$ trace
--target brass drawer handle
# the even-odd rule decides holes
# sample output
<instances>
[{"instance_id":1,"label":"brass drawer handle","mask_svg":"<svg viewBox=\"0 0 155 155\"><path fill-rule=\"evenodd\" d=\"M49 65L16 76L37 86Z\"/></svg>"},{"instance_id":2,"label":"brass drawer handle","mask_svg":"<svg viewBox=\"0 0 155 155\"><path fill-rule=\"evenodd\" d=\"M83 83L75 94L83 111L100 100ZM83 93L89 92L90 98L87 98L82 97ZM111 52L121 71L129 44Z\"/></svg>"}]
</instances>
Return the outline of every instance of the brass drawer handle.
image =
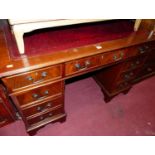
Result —
<instances>
[{"instance_id":1,"label":"brass drawer handle","mask_svg":"<svg viewBox=\"0 0 155 155\"><path fill-rule=\"evenodd\" d=\"M40 120L43 120L45 118L42 116L40 116Z\"/></svg>"},{"instance_id":2,"label":"brass drawer handle","mask_svg":"<svg viewBox=\"0 0 155 155\"><path fill-rule=\"evenodd\" d=\"M47 72L42 72L41 75L41 79L36 81L35 82L32 76L30 76L26 77L27 80L33 82L34 84L37 83L42 82L47 76Z\"/></svg>"},{"instance_id":3,"label":"brass drawer handle","mask_svg":"<svg viewBox=\"0 0 155 155\"><path fill-rule=\"evenodd\" d=\"M48 103L43 107L39 106L35 109L37 109L37 111L41 112L42 111L47 109L45 108L49 108L52 107L52 103L48 102L50 103Z\"/></svg>"},{"instance_id":4,"label":"brass drawer handle","mask_svg":"<svg viewBox=\"0 0 155 155\"><path fill-rule=\"evenodd\" d=\"M29 76L25 78L29 81L33 81L34 79L30 76Z\"/></svg>"},{"instance_id":5,"label":"brass drawer handle","mask_svg":"<svg viewBox=\"0 0 155 155\"><path fill-rule=\"evenodd\" d=\"M39 100L37 99L42 99L46 97L48 97L46 96L50 93L49 92L47 89L44 93L45 96L41 96L35 93L33 94L32 95L33 98Z\"/></svg>"},{"instance_id":6,"label":"brass drawer handle","mask_svg":"<svg viewBox=\"0 0 155 155\"><path fill-rule=\"evenodd\" d=\"M142 55L144 53L148 51L146 50L149 50L149 46L145 45L143 47L139 47L139 50Z\"/></svg>"},{"instance_id":7,"label":"brass drawer handle","mask_svg":"<svg viewBox=\"0 0 155 155\"><path fill-rule=\"evenodd\" d=\"M148 67L147 70L149 72L153 71L152 70L152 68Z\"/></svg>"},{"instance_id":8,"label":"brass drawer handle","mask_svg":"<svg viewBox=\"0 0 155 155\"><path fill-rule=\"evenodd\" d=\"M52 105L52 103L50 102L48 103L47 103L46 107L51 107Z\"/></svg>"},{"instance_id":9,"label":"brass drawer handle","mask_svg":"<svg viewBox=\"0 0 155 155\"><path fill-rule=\"evenodd\" d=\"M130 77L127 73L124 77L126 79L130 79Z\"/></svg>"},{"instance_id":10,"label":"brass drawer handle","mask_svg":"<svg viewBox=\"0 0 155 155\"><path fill-rule=\"evenodd\" d=\"M43 110L43 108L39 106L37 107L37 111L39 111L39 112Z\"/></svg>"},{"instance_id":11,"label":"brass drawer handle","mask_svg":"<svg viewBox=\"0 0 155 155\"><path fill-rule=\"evenodd\" d=\"M52 114L51 112L47 114L49 115L45 117L44 116L40 116L40 120L44 120L45 118L53 116L53 112Z\"/></svg>"},{"instance_id":12,"label":"brass drawer handle","mask_svg":"<svg viewBox=\"0 0 155 155\"><path fill-rule=\"evenodd\" d=\"M51 113L49 113L48 116L50 116L50 117L54 115Z\"/></svg>"},{"instance_id":13,"label":"brass drawer handle","mask_svg":"<svg viewBox=\"0 0 155 155\"><path fill-rule=\"evenodd\" d=\"M127 80L131 78L133 78L131 77L135 74L132 72L129 73L124 75L124 78Z\"/></svg>"},{"instance_id":14,"label":"brass drawer handle","mask_svg":"<svg viewBox=\"0 0 155 155\"><path fill-rule=\"evenodd\" d=\"M138 60L135 62L131 63L131 68L135 68L136 66L140 65L141 62Z\"/></svg>"},{"instance_id":15,"label":"brass drawer handle","mask_svg":"<svg viewBox=\"0 0 155 155\"><path fill-rule=\"evenodd\" d=\"M88 68L90 65L91 63L88 59L86 62L85 60L85 65L82 66L78 63L75 64L75 68L78 70L84 70Z\"/></svg>"},{"instance_id":16,"label":"brass drawer handle","mask_svg":"<svg viewBox=\"0 0 155 155\"><path fill-rule=\"evenodd\" d=\"M124 55L124 54L125 53L121 52L119 57L116 55L113 56L113 59L116 61L118 61L122 59Z\"/></svg>"},{"instance_id":17,"label":"brass drawer handle","mask_svg":"<svg viewBox=\"0 0 155 155\"><path fill-rule=\"evenodd\" d=\"M128 82L123 82L125 83L122 83L118 85L118 89L123 89L123 88L128 86Z\"/></svg>"},{"instance_id":18,"label":"brass drawer handle","mask_svg":"<svg viewBox=\"0 0 155 155\"><path fill-rule=\"evenodd\" d=\"M139 50L141 54L145 53L145 52L144 48L140 47Z\"/></svg>"}]
</instances>

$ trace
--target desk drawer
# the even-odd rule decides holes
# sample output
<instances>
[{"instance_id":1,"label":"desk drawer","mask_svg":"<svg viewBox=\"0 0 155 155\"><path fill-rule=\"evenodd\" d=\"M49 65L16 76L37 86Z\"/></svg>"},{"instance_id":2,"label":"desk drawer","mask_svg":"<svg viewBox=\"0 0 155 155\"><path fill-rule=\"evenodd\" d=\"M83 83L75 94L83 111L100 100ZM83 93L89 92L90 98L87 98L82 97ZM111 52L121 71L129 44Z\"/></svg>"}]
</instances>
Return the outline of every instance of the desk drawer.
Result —
<instances>
[{"instance_id":1,"label":"desk drawer","mask_svg":"<svg viewBox=\"0 0 155 155\"><path fill-rule=\"evenodd\" d=\"M58 115L60 115L64 114L64 108L62 107L58 107L60 108L55 109L43 114L38 116L32 117L27 118L27 121L28 125L31 125L29 126L34 125L37 123L40 123L47 120L48 119L52 119Z\"/></svg>"},{"instance_id":2,"label":"desk drawer","mask_svg":"<svg viewBox=\"0 0 155 155\"><path fill-rule=\"evenodd\" d=\"M11 91L14 91L20 88L21 88L35 84L39 84L43 82L46 82L50 80L54 80L60 78L61 78L62 74L62 67L61 65L57 65L55 66L49 67L41 69L39 69L35 71L28 72L21 74L9 77L3 79L3 81Z\"/></svg>"},{"instance_id":3,"label":"desk drawer","mask_svg":"<svg viewBox=\"0 0 155 155\"><path fill-rule=\"evenodd\" d=\"M140 72L137 77L138 78L142 78L140 77L146 76L155 72L155 65L146 65Z\"/></svg>"},{"instance_id":4,"label":"desk drawer","mask_svg":"<svg viewBox=\"0 0 155 155\"><path fill-rule=\"evenodd\" d=\"M23 108L22 111L25 117L31 116L36 114L39 113L48 111L48 110L56 107L61 105L62 107L63 105L63 98L62 96L58 96L60 97L52 98L48 99L42 102L37 103L31 106Z\"/></svg>"},{"instance_id":5,"label":"desk drawer","mask_svg":"<svg viewBox=\"0 0 155 155\"><path fill-rule=\"evenodd\" d=\"M130 81L134 79L134 77L135 79L140 69L138 68L139 69L135 69L130 71L122 72L118 78L117 81L117 83L121 81L123 82L128 81Z\"/></svg>"},{"instance_id":6,"label":"desk drawer","mask_svg":"<svg viewBox=\"0 0 155 155\"><path fill-rule=\"evenodd\" d=\"M71 75L79 72L86 71L99 65L100 65L99 60L97 56L91 56L91 57L80 59L69 62L68 61L65 65L65 73L66 77L67 75Z\"/></svg>"},{"instance_id":7,"label":"desk drawer","mask_svg":"<svg viewBox=\"0 0 155 155\"><path fill-rule=\"evenodd\" d=\"M123 66L123 71L129 71L143 66L144 64L144 60L145 62L146 57L139 57L135 58L129 61L124 63Z\"/></svg>"},{"instance_id":8,"label":"desk drawer","mask_svg":"<svg viewBox=\"0 0 155 155\"><path fill-rule=\"evenodd\" d=\"M116 62L120 61L126 58L126 49L121 49L123 50L119 50L105 53L100 55L100 64L103 65L104 65Z\"/></svg>"},{"instance_id":9,"label":"desk drawer","mask_svg":"<svg viewBox=\"0 0 155 155\"><path fill-rule=\"evenodd\" d=\"M61 82L56 82L51 84L47 84L42 86L37 87L39 88L34 88L27 90L23 92L21 92L15 93L11 95L13 98L17 99L18 102L20 106L26 106L30 104L31 102L35 102L42 101L48 97L52 96L56 96L62 94L63 90L63 82L59 81Z\"/></svg>"}]
</instances>

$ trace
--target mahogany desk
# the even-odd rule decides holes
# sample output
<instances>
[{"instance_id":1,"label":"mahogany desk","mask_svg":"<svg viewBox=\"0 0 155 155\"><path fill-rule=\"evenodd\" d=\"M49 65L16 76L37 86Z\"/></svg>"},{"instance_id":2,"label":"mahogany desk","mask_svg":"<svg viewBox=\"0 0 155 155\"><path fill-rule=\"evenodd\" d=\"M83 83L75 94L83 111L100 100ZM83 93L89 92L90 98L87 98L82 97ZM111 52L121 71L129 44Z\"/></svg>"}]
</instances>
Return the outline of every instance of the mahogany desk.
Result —
<instances>
[{"instance_id":1,"label":"mahogany desk","mask_svg":"<svg viewBox=\"0 0 155 155\"><path fill-rule=\"evenodd\" d=\"M16 44L7 20L0 20L0 54L1 58L0 65L0 106L2 107L0 110L0 126L2 126L17 119L21 119L24 121L27 132L31 134L41 127L49 123L57 121L64 122L66 117L64 102L65 80L90 72L94 72L94 78L101 87L105 97L106 102L110 101L114 96L122 92L127 93L132 86L137 82L147 77L154 75L155 71L155 36L153 35L148 39L152 26L148 26L145 22L137 32L132 31L132 24L126 25L127 21L123 21L93 24L91 25L80 25L71 27L57 28L53 31L50 30L32 33L31 35L25 36L26 50L26 55L19 55ZM109 24L114 24L116 29L110 29ZM52 41L49 37L49 33L53 36ZM65 37L63 39L62 32Z\"/></svg>"}]
</instances>

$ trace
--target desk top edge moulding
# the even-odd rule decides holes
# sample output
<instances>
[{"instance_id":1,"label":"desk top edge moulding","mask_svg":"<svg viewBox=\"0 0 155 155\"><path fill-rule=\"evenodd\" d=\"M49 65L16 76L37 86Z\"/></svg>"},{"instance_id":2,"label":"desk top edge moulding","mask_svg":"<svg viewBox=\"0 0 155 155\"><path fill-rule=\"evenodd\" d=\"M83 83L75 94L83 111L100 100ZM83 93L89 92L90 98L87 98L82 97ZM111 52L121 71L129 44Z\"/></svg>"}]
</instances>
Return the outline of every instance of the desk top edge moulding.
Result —
<instances>
[{"instance_id":1,"label":"desk top edge moulding","mask_svg":"<svg viewBox=\"0 0 155 155\"><path fill-rule=\"evenodd\" d=\"M14 34L18 49L20 54L24 54L25 52L23 37L24 33L26 33L30 32L34 30L46 28L62 26L78 24L85 23L95 22L111 20L113 19L57 19L49 20L51 19L41 20L42 19L34 20L17 20L9 19L9 22L12 28L12 30ZM136 19L134 27L134 31L137 31L140 25L141 21L141 19Z\"/></svg>"}]
</instances>

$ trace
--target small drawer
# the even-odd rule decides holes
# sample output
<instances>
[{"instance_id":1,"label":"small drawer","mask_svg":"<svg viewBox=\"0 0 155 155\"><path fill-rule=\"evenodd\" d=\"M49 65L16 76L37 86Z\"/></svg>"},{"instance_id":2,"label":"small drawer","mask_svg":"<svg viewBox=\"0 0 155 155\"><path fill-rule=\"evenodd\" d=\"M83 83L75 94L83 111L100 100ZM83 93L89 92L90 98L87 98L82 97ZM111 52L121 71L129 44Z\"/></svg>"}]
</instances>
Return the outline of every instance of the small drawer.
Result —
<instances>
[{"instance_id":1,"label":"small drawer","mask_svg":"<svg viewBox=\"0 0 155 155\"><path fill-rule=\"evenodd\" d=\"M68 62L65 64L65 73L66 77L67 75L71 75L79 72L86 71L90 69L100 65L99 61L97 56L91 56L91 57L80 59L74 61Z\"/></svg>"},{"instance_id":2,"label":"small drawer","mask_svg":"<svg viewBox=\"0 0 155 155\"><path fill-rule=\"evenodd\" d=\"M58 108L51 111L43 114L35 117L27 118L27 121L28 125L31 125L29 126L34 125L37 123L38 123L49 120L50 119L54 119L54 117L58 116L56 115L60 115L64 114L64 108L62 107L60 108Z\"/></svg>"},{"instance_id":3,"label":"small drawer","mask_svg":"<svg viewBox=\"0 0 155 155\"><path fill-rule=\"evenodd\" d=\"M63 82L59 81L61 82L56 82L51 84L47 84L42 86L40 86L37 88L35 87L32 89L27 90L23 92L18 92L11 95L13 99L16 98L20 106L24 106L28 105L32 102L34 102L43 101L41 100L48 98L46 97L61 95L63 91L63 86L64 88Z\"/></svg>"},{"instance_id":4,"label":"small drawer","mask_svg":"<svg viewBox=\"0 0 155 155\"><path fill-rule=\"evenodd\" d=\"M131 86L129 82L121 82L117 83L111 90L111 93L115 94L116 93L126 89L130 87Z\"/></svg>"},{"instance_id":5,"label":"small drawer","mask_svg":"<svg viewBox=\"0 0 155 155\"><path fill-rule=\"evenodd\" d=\"M124 49L116 51L114 51L105 53L100 55L100 61L101 65L104 65L112 63L123 60L125 57L126 50Z\"/></svg>"},{"instance_id":6,"label":"small drawer","mask_svg":"<svg viewBox=\"0 0 155 155\"><path fill-rule=\"evenodd\" d=\"M124 72L123 71L117 79L117 83L121 82L119 81L123 82L130 81L134 79L137 75L139 71L139 69L135 69L130 71Z\"/></svg>"},{"instance_id":7,"label":"small drawer","mask_svg":"<svg viewBox=\"0 0 155 155\"><path fill-rule=\"evenodd\" d=\"M155 72L155 65L149 65L147 66L146 66L142 69L138 75L138 79L140 77L146 76Z\"/></svg>"},{"instance_id":8,"label":"small drawer","mask_svg":"<svg viewBox=\"0 0 155 155\"><path fill-rule=\"evenodd\" d=\"M105 88L109 94L114 95L122 91L131 87L130 83L126 81L125 82L119 81L121 82L116 83L112 86L107 88L105 86Z\"/></svg>"},{"instance_id":9,"label":"small drawer","mask_svg":"<svg viewBox=\"0 0 155 155\"><path fill-rule=\"evenodd\" d=\"M128 53L130 56L130 57L139 55L143 55L147 53L151 50L151 47L146 44L142 44L140 45L139 45L131 47L128 48Z\"/></svg>"},{"instance_id":10,"label":"small drawer","mask_svg":"<svg viewBox=\"0 0 155 155\"><path fill-rule=\"evenodd\" d=\"M123 66L123 71L129 71L143 66L144 62L146 57L139 57L137 58L136 58L124 63Z\"/></svg>"},{"instance_id":11,"label":"small drawer","mask_svg":"<svg viewBox=\"0 0 155 155\"><path fill-rule=\"evenodd\" d=\"M53 99L54 98L51 98L42 102L37 103L34 105L27 107L23 108L22 111L25 117L31 116L36 114L39 113L47 111L52 108L54 108L60 105L63 106L63 97L61 96L62 97L57 97Z\"/></svg>"},{"instance_id":12,"label":"small drawer","mask_svg":"<svg viewBox=\"0 0 155 155\"><path fill-rule=\"evenodd\" d=\"M54 80L62 77L62 65L58 65L54 66L41 69L39 69L35 71L27 72L22 74L14 75L16 76L7 77L2 79L5 84L6 84L9 89L10 90L14 91L20 88L21 88L35 84L39 84L43 82L46 82L50 80Z\"/></svg>"},{"instance_id":13,"label":"small drawer","mask_svg":"<svg viewBox=\"0 0 155 155\"><path fill-rule=\"evenodd\" d=\"M116 87L116 88L118 91L123 90L131 86L130 85L128 82L123 82L119 83Z\"/></svg>"}]
</instances>

